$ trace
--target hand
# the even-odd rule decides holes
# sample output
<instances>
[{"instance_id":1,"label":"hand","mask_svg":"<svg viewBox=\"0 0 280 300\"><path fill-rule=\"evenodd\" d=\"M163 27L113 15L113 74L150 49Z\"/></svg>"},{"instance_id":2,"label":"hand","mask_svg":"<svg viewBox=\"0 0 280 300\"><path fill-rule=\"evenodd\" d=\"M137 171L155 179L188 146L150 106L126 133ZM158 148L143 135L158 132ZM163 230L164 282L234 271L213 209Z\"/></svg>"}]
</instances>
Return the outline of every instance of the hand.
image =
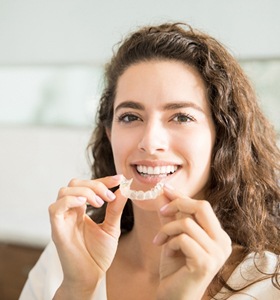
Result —
<instances>
[{"instance_id":1,"label":"hand","mask_svg":"<svg viewBox=\"0 0 280 300\"><path fill-rule=\"evenodd\" d=\"M122 211L127 199L122 196L119 191L113 193L108 189L118 185L122 179L121 175L117 175L94 180L72 180L67 187L59 190L57 201L50 206L49 210L52 232L52 237L57 249L63 269L64 279L60 289L76 291L92 291L110 266L115 255L120 234L120 222ZM86 201L94 207L101 207L106 200L107 206L105 219L102 224L97 224L90 219L85 213L86 209Z\"/></svg>"},{"instance_id":2,"label":"hand","mask_svg":"<svg viewBox=\"0 0 280 300\"><path fill-rule=\"evenodd\" d=\"M175 192L170 186L164 186L165 205L161 207L159 213L162 224L162 228L155 238L154 243L163 247L160 270L160 283L158 291L158 299L162 300L169 299L177 300L196 299L201 299L212 280L229 256L232 250L230 238L222 228L209 202L201 200L194 200Z\"/></svg>"}]
</instances>

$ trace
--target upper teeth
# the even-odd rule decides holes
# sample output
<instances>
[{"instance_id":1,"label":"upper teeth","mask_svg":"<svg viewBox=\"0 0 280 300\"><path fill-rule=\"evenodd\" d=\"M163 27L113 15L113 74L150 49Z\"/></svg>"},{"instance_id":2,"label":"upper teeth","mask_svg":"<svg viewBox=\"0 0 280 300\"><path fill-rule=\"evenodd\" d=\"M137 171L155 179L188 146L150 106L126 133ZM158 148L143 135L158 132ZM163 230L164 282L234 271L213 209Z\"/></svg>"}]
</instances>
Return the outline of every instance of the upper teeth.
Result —
<instances>
[{"instance_id":1,"label":"upper teeth","mask_svg":"<svg viewBox=\"0 0 280 300\"><path fill-rule=\"evenodd\" d=\"M150 175L154 175L165 174L174 173L178 168L179 167L174 165L162 166L158 166L154 167L141 165L137 165L137 171L140 173L144 173Z\"/></svg>"}]
</instances>

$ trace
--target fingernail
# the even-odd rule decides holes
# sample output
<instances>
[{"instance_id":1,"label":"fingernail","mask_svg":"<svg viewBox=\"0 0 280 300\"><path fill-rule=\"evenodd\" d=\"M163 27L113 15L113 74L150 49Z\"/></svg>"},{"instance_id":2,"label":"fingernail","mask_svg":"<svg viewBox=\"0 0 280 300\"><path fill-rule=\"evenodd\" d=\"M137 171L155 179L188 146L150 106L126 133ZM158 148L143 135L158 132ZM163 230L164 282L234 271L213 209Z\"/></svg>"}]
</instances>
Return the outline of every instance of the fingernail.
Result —
<instances>
[{"instance_id":1,"label":"fingernail","mask_svg":"<svg viewBox=\"0 0 280 300\"><path fill-rule=\"evenodd\" d=\"M123 176L124 175L118 174L113 176L112 175L112 179L116 180L117 181L121 180Z\"/></svg>"},{"instance_id":2,"label":"fingernail","mask_svg":"<svg viewBox=\"0 0 280 300\"><path fill-rule=\"evenodd\" d=\"M174 191L174 187L168 183L164 183L164 187L169 190L172 191Z\"/></svg>"},{"instance_id":3,"label":"fingernail","mask_svg":"<svg viewBox=\"0 0 280 300\"><path fill-rule=\"evenodd\" d=\"M116 196L112 191L108 190L107 189L106 195L110 200L114 200L116 197Z\"/></svg>"},{"instance_id":4,"label":"fingernail","mask_svg":"<svg viewBox=\"0 0 280 300\"><path fill-rule=\"evenodd\" d=\"M167 210L169 204L168 204L164 205L164 206L160 208L160 212L163 212Z\"/></svg>"},{"instance_id":5,"label":"fingernail","mask_svg":"<svg viewBox=\"0 0 280 300\"><path fill-rule=\"evenodd\" d=\"M80 201L80 202L85 203L87 199L88 198L80 196L76 198Z\"/></svg>"},{"instance_id":6,"label":"fingernail","mask_svg":"<svg viewBox=\"0 0 280 300\"><path fill-rule=\"evenodd\" d=\"M95 199L97 204L101 206L105 203L104 202L98 195L95 195Z\"/></svg>"},{"instance_id":7,"label":"fingernail","mask_svg":"<svg viewBox=\"0 0 280 300\"><path fill-rule=\"evenodd\" d=\"M165 255L168 257L173 257L176 253L177 252L173 250L166 247L165 251Z\"/></svg>"},{"instance_id":8,"label":"fingernail","mask_svg":"<svg viewBox=\"0 0 280 300\"><path fill-rule=\"evenodd\" d=\"M155 237L153 240L153 243L158 245L162 245L163 244L167 241L168 237L165 233L159 232Z\"/></svg>"}]
</instances>

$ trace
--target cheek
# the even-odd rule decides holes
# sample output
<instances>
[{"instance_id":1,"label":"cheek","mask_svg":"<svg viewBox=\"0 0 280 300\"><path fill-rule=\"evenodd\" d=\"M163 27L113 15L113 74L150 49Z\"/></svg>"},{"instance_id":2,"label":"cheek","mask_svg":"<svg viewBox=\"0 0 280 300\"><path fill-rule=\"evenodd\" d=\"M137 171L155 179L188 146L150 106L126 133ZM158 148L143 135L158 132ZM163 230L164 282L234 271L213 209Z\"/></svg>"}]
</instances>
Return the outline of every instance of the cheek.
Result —
<instances>
[{"instance_id":1,"label":"cheek","mask_svg":"<svg viewBox=\"0 0 280 300\"><path fill-rule=\"evenodd\" d=\"M213 150L214 141L214 137L212 133L208 131L205 132L204 133L202 129L201 131L197 131L187 135L185 139L180 139L181 141L179 144L181 149L185 149L185 151L193 156L197 156L201 158L202 160L207 157L211 156L212 148Z\"/></svg>"},{"instance_id":2,"label":"cheek","mask_svg":"<svg viewBox=\"0 0 280 300\"><path fill-rule=\"evenodd\" d=\"M208 134L203 137L198 143L196 155L196 164L198 172L198 176L200 177L201 183L202 184L201 188L203 188L206 183L208 182L211 170L211 166L212 154L214 142L214 136L210 134Z\"/></svg>"},{"instance_id":3,"label":"cheek","mask_svg":"<svg viewBox=\"0 0 280 300\"><path fill-rule=\"evenodd\" d=\"M204 179L209 176L212 154L215 136L212 131L207 130L205 131L201 130L190 135L180 144L181 152L182 150L190 167L189 171Z\"/></svg>"},{"instance_id":4,"label":"cheek","mask_svg":"<svg viewBox=\"0 0 280 300\"><path fill-rule=\"evenodd\" d=\"M115 166L117 173L122 173L121 168L122 155L123 153L122 148L118 140L112 139L111 140L111 145L113 153L114 160Z\"/></svg>"},{"instance_id":5,"label":"cheek","mask_svg":"<svg viewBox=\"0 0 280 300\"><path fill-rule=\"evenodd\" d=\"M198 132L198 137L196 140L197 145L197 149L201 156L204 157L205 157L206 160L211 159L211 157L215 141L215 138L216 136L214 128L212 124L210 124L203 129L205 130L201 130L200 135Z\"/></svg>"},{"instance_id":6,"label":"cheek","mask_svg":"<svg viewBox=\"0 0 280 300\"><path fill-rule=\"evenodd\" d=\"M111 139L111 145L113 153L114 160L115 166L117 173L123 173L124 171L124 166L130 151L131 147L131 137L130 139L123 135L121 130L118 130L117 134L116 135L114 130L112 130Z\"/></svg>"}]
</instances>

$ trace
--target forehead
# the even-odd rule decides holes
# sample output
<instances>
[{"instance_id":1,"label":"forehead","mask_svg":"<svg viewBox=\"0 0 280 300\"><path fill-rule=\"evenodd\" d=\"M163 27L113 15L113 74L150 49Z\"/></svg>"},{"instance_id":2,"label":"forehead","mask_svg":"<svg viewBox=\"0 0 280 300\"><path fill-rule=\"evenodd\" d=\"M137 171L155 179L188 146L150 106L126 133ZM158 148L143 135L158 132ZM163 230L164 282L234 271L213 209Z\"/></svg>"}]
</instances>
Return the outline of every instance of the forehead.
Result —
<instances>
[{"instance_id":1,"label":"forehead","mask_svg":"<svg viewBox=\"0 0 280 300\"><path fill-rule=\"evenodd\" d=\"M205 83L196 69L182 62L170 60L166 61L157 61L141 62L128 67L124 73L119 77L116 90L115 107L122 101L132 101L143 102L144 105L158 104L166 102L179 101L193 101L197 104L206 109L208 105Z\"/></svg>"}]
</instances>

